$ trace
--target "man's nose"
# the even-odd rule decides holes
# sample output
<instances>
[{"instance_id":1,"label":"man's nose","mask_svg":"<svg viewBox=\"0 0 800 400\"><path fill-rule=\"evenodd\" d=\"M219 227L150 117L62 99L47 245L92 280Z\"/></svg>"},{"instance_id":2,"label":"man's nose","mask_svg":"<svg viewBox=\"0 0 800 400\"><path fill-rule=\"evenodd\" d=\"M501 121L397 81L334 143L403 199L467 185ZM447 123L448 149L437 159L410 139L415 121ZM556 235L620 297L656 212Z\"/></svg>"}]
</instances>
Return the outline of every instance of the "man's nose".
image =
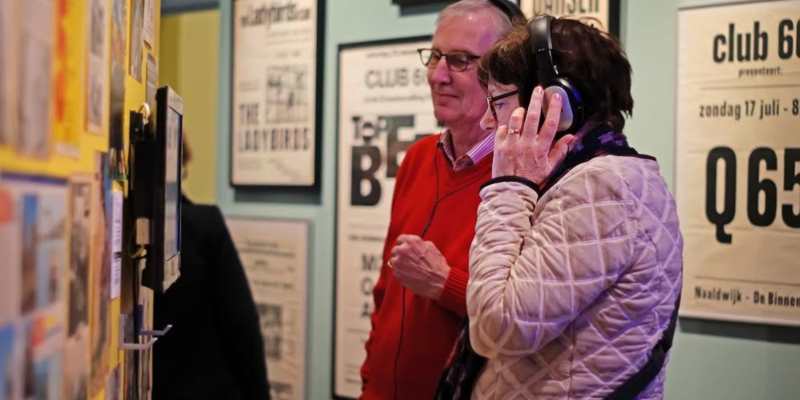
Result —
<instances>
[{"instance_id":1,"label":"man's nose","mask_svg":"<svg viewBox=\"0 0 800 400\"><path fill-rule=\"evenodd\" d=\"M446 63L446 57L441 57L429 70L429 79L431 83L448 83L451 77L450 72Z\"/></svg>"}]
</instances>

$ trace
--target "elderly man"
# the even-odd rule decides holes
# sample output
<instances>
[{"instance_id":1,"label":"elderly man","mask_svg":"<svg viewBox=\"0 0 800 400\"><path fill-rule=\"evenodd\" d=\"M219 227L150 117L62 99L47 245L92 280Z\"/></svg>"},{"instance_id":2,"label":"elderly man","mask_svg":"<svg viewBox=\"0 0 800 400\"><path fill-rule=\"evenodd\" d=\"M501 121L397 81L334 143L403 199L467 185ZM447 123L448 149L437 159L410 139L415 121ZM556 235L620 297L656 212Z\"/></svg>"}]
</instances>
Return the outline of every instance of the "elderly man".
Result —
<instances>
[{"instance_id":1,"label":"elderly man","mask_svg":"<svg viewBox=\"0 0 800 400\"><path fill-rule=\"evenodd\" d=\"M367 357L362 367L363 399L424 399L433 397L437 383L466 315L465 295L468 278L468 250L474 234L479 186L491 178L492 156L494 135L479 125L486 108L486 92L477 77L477 60L511 28L512 20L521 17L519 9L507 1L462 0L445 8L439 15L431 49L419 49L421 60L427 67L427 78L431 91L435 117L445 128L441 133L422 139L409 149L397 174L389 228L383 251L384 266L374 290L375 311L372 316L372 330L366 345Z\"/></svg>"}]
</instances>

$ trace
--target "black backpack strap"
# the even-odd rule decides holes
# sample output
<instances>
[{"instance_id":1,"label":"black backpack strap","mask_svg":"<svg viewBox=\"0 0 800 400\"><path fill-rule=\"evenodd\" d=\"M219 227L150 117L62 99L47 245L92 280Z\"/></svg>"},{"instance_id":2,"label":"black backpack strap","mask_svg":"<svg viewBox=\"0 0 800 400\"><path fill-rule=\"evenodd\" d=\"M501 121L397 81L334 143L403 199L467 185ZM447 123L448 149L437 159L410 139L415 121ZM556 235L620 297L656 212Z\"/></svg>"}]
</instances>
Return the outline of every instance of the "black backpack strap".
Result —
<instances>
[{"instance_id":1,"label":"black backpack strap","mask_svg":"<svg viewBox=\"0 0 800 400\"><path fill-rule=\"evenodd\" d=\"M470 343L469 336L469 323L466 321L453 349L448 366L443 373L440 378L434 398L436 400L466 400L470 398L475 384L481 372L486 364L487 359L481 356L475 352Z\"/></svg>"},{"instance_id":2,"label":"black backpack strap","mask_svg":"<svg viewBox=\"0 0 800 400\"><path fill-rule=\"evenodd\" d=\"M634 399L647 388L652 381L657 377L663 367L668 352L672 346L673 339L677 323L679 306L680 306L680 294L676 301L675 307L671 317L670 324L663 333L661 338L653 349L647 362L637 373L632 376L605 399L610 400L623 400Z\"/></svg>"}]
</instances>

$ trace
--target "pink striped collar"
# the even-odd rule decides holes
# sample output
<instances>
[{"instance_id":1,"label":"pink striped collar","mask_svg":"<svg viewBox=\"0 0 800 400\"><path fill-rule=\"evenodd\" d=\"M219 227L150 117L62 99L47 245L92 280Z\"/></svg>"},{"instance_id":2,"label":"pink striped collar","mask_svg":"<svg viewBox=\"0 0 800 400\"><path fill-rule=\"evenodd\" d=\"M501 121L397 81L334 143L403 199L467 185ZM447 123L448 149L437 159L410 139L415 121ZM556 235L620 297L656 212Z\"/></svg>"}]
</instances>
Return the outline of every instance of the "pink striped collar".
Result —
<instances>
[{"instance_id":1,"label":"pink striped collar","mask_svg":"<svg viewBox=\"0 0 800 400\"><path fill-rule=\"evenodd\" d=\"M452 138L449 129L446 129L440 133L439 146L450 162L453 170L457 172L478 163L485 157L493 152L495 137L494 132L487 134L485 138L472 147L466 154L456 159L453 150Z\"/></svg>"}]
</instances>

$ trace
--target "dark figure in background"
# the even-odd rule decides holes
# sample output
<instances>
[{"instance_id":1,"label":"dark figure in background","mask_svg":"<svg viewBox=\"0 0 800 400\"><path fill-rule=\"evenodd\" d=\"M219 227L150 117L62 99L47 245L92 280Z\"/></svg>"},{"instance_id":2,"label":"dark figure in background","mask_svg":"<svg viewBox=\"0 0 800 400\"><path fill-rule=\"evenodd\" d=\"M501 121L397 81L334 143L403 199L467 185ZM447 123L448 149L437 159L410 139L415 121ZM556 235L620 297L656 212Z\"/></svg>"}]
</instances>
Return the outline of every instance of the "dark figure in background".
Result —
<instances>
[{"instance_id":1,"label":"dark figure in background","mask_svg":"<svg viewBox=\"0 0 800 400\"><path fill-rule=\"evenodd\" d=\"M155 297L155 327L173 324L172 330L154 345L154 383L153 398L174 400L183 399L256 399L261 400L270 398L266 364L258 314L244 271L220 210L214 205L197 205L182 195L181 212L182 238L180 278L163 294ZM189 148L184 144L184 168L190 157Z\"/></svg>"}]
</instances>

